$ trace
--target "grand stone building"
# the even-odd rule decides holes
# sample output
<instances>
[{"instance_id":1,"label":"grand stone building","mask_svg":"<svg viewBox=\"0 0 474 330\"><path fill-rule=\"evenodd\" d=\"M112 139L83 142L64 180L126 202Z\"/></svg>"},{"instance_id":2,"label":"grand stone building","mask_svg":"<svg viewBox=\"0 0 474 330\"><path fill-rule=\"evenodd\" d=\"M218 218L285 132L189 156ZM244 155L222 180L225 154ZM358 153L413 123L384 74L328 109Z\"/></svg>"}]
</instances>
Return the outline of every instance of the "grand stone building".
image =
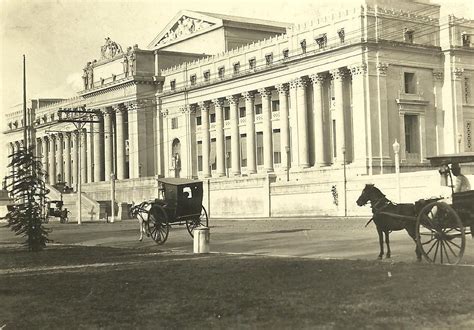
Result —
<instances>
[{"instance_id":1,"label":"grand stone building","mask_svg":"<svg viewBox=\"0 0 474 330\"><path fill-rule=\"evenodd\" d=\"M440 6L428 2L368 0L363 4L319 17L303 24L290 24L210 13L181 11L144 50L136 46L126 48L107 38L99 53L100 59L87 61L83 71L84 89L71 99L40 99L30 101L29 123L23 123L21 110L7 114L6 144L10 151L22 147L22 125L29 124L31 141L36 142L37 152L49 174L48 183L55 184L59 179L74 187L80 177L86 189L110 180L112 172L122 182L162 176L231 180L236 187L250 182L261 174L271 173L276 177L294 174L316 181L345 167L354 176L372 175L393 172L393 142L397 139L401 147L400 152L402 171L423 170L427 155L474 150L472 133L474 121L473 81L474 77L474 20L440 15ZM85 124L79 131L70 124L58 123L58 111L77 108L101 110L100 123Z\"/></svg>"}]
</instances>

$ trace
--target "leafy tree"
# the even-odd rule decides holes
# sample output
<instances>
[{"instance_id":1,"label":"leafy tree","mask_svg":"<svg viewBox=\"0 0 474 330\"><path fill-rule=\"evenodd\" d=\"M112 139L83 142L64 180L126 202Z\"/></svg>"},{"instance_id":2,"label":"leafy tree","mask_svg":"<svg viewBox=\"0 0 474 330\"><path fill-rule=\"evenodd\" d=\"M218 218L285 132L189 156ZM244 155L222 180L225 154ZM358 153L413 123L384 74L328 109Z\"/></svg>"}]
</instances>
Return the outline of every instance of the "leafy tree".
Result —
<instances>
[{"instance_id":1,"label":"leafy tree","mask_svg":"<svg viewBox=\"0 0 474 330\"><path fill-rule=\"evenodd\" d=\"M43 227L43 223L45 219L44 205L48 191L45 186L44 178L46 173L43 171L41 162L36 159L33 154L34 146L27 149L21 148L8 157L12 159L8 167L12 168L12 174L6 177L8 181L7 188L10 195L13 199L15 203L8 207L8 212L6 217L8 221L7 226L18 235L28 238L23 244L27 247L29 251L39 251L43 249L49 241L47 237L50 230Z\"/></svg>"}]
</instances>

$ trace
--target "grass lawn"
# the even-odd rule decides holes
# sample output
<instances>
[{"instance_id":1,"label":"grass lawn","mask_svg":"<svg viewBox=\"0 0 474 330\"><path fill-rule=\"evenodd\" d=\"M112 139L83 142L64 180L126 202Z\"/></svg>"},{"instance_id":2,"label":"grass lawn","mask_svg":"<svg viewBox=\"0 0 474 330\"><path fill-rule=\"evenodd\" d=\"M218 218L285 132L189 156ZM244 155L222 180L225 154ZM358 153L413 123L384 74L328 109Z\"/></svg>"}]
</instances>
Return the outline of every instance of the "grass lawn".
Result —
<instances>
[{"instance_id":1,"label":"grass lawn","mask_svg":"<svg viewBox=\"0 0 474 330\"><path fill-rule=\"evenodd\" d=\"M452 328L474 328L474 268L368 261L323 260L211 254L207 255L184 255L144 252L139 250L92 247L76 247L52 246L42 252L31 253L12 248L0 248L0 328L5 325L5 329L48 328L128 328L205 329L210 328L269 329L334 328L342 329L373 328Z\"/></svg>"}]
</instances>

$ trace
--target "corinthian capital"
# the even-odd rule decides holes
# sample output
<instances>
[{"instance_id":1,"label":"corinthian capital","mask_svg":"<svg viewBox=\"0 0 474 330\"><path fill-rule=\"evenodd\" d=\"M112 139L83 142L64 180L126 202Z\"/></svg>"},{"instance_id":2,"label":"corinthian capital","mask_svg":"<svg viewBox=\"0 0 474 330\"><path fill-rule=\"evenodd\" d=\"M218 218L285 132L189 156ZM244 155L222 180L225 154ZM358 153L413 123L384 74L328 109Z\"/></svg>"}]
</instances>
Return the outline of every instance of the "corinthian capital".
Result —
<instances>
[{"instance_id":1,"label":"corinthian capital","mask_svg":"<svg viewBox=\"0 0 474 330\"><path fill-rule=\"evenodd\" d=\"M387 72L389 64L383 62L379 62L378 64L377 62L377 71L379 75L381 75L385 76Z\"/></svg>"},{"instance_id":2,"label":"corinthian capital","mask_svg":"<svg viewBox=\"0 0 474 330\"><path fill-rule=\"evenodd\" d=\"M203 112L208 112L210 108L210 102L208 101L200 101L202 102L198 102L198 105L202 113Z\"/></svg>"},{"instance_id":3,"label":"corinthian capital","mask_svg":"<svg viewBox=\"0 0 474 330\"><path fill-rule=\"evenodd\" d=\"M289 91L289 84L287 83L282 83L284 84L279 84L275 85L275 88L278 90L279 94L287 96Z\"/></svg>"},{"instance_id":4,"label":"corinthian capital","mask_svg":"<svg viewBox=\"0 0 474 330\"><path fill-rule=\"evenodd\" d=\"M340 80L344 79L347 75L347 70L344 68L338 68L330 71L331 76L333 80Z\"/></svg>"},{"instance_id":5,"label":"corinthian capital","mask_svg":"<svg viewBox=\"0 0 474 330\"><path fill-rule=\"evenodd\" d=\"M216 108L223 108L224 106L224 100L221 98L215 98L217 99L213 99L212 102Z\"/></svg>"},{"instance_id":6,"label":"corinthian capital","mask_svg":"<svg viewBox=\"0 0 474 330\"><path fill-rule=\"evenodd\" d=\"M464 72L464 68L458 67L454 68L453 67L452 73L453 71L453 79L460 79L462 76Z\"/></svg>"},{"instance_id":7,"label":"corinthian capital","mask_svg":"<svg viewBox=\"0 0 474 330\"><path fill-rule=\"evenodd\" d=\"M262 88L258 89L258 91L262 98L271 98L271 89L266 87L264 88Z\"/></svg>"},{"instance_id":8,"label":"corinthian capital","mask_svg":"<svg viewBox=\"0 0 474 330\"><path fill-rule=\"evenodd\" d=\"M367 73L367 65L364 63L360 63L362 64L357 64L351 65L349 69L352 76L361 75L363 75Z\"/></svg>"},{"instance_id":9,"label":"corinthian capital","mask_svg":"<svg viewBox=\"0 0 474 330\"><path fill-rule=\"evenodd\" d=\"M307 85L307 81L305 78L301 77L295 79L291 81L290 82L290 89L303 88L305 88Z\"/></svg>"},{"instance_id":10,"label":"corinthian capital","mask_svg":"<svg viewBox=\"0 0 474 330\"><path fill-rule=\"evenodd\" d=\"M313 85L321 84L326 80L327 76L326 74L322 73L316 73L318 74L314 74L310 75L310 79Z\"/></svg>"},{"instance_id":11,"label":"corinthian capital","mask_svg":"<svg viewBox=\"0 0 474 330\"><path fill-rule=\"evenodd\" d=\"M243 92L242 95L245 99L247 101L253 101L255 96L255 93L252 91L245 91L247 92Z\"/></svg>"},{"instance_id":12,"label":"corinthian capital","mask_svg":"<svg viewBox=\"0 0 474 330\"><path fill-rule=\"evenodd\" d=\"M124 106L126 106L128 111L133 111L138 109L138 105L137 102L129 102Z\"/></svg>"},{"instance_id":13,"label":"corinthian capital","mask_svg":"<svg viewBox=\"0 0 474 330\"><path fill-rule=\"evenodd\" d=\"M231 105L238 105L239 103L240 97L237 95L230 95L232 96L227 96L226 98Z\"/></svg>"}]
</instances>

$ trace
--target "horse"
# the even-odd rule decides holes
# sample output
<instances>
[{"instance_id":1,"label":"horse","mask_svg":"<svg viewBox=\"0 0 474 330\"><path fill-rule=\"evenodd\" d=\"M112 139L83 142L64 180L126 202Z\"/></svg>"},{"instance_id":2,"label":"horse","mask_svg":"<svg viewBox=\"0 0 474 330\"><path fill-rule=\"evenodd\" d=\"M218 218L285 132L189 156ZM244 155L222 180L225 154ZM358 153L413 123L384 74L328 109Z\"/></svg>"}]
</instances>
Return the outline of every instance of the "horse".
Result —
<instances>
[{"instance_id":1,"label":"horse","mask_svg":"<svg viewBox=\"0 0 474 330\"><path fill-rule=\"evenodd\" d=\"M382 192L372 184L366 184L366 185L356 202L358 206L365 206L370 200L373 216L366 225L367 226L372 220L375 224L379 238L380 252L378 256L379 261L384 257L384 244L383 234L385 234L385 240L387 248L386 258L391 258L391 253L389 235L391 231L397 231L405 229L411 238L416 242L416 222L414 219L416 216L415 204L395 204L388 200ZM421 261L421 252L417 245L415 251L417 257L417 261ZM410 216L413 220L408 219Z\"/></svg>"},{"instance_id":2,"label":"horse","mask_svg":"<svg viewBox=\"0 0 474 330\"><path fill-rule=\"evenodd\" d=\"M148 231L147 231L145 226L147 225L148 221L148 213L152 205L148 202L146 201L135 205L133 202L132 205L130 209L130 214L133 218L137 218L139 223L139 241L143 241L143 234L145 234L149 237Z\"/></svg>"}]
</instances>

